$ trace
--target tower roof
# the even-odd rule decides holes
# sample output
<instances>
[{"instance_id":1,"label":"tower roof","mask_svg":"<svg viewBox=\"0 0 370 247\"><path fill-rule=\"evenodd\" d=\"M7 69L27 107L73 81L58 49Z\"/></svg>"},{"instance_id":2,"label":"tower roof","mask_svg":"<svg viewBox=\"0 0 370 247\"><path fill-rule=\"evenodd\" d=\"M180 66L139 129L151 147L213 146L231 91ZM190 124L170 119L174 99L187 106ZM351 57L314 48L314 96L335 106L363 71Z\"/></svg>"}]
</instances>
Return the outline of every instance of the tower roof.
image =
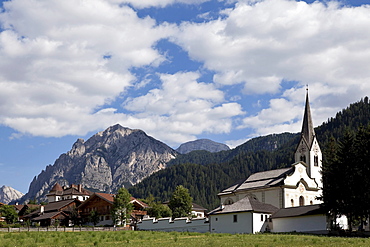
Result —
<instances>
[{"instance_id":1,"label":"tower roof","mask_svg":"<svg viewBox=\"0 0 370 247\"><path fill-rule=\"evenodd\" d=\"M306 101L305 110L303 120L301 134L302 136L308 144L309 145L311 146L315 135L312 119L310 108L308 93L308 89L307 88Z\"/></svg>"}]
</instances>

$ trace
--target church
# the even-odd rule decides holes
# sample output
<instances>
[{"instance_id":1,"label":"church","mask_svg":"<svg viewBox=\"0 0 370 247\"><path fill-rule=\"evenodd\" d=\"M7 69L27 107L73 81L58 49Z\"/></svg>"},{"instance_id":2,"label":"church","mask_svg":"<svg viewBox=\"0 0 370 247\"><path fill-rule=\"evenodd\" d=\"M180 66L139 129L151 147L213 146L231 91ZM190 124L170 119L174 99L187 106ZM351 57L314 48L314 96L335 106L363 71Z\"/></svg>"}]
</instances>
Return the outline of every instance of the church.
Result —
<instances>
[{"instance_id":1,"label":"church","mask_svg":"<svg viewBox=\"0 0 370 247\"><path fill-rule=\"evenodd\" d=\"M322 161L322 153L314 131L308 95L307 90L303 121L300 139L294 154L294 162L290 167L255 173L251 175L242 182L231 186L218 193L222 205L209 213L210 233L254 233L267 231L278 232L286 232L295 231L317 233L324 233L327 229L327 219L325 213L320 207L321 201L317 199L322 193L322 179L321 175Z\"/></svg>"},{"instance_id":2,"label":"church","mask_svg":"<svg viewBox=\"0 0 370 247\"><path fill-rule=\"evenodd\" d=\"M270 204L278 208L284 208L300 206L313 205L323 203L316 198L321 195L322 183L321 175L322 159L322 154L314 130L311 114L308 93L307 93L300 140L294 153L295 163L291 167L266 171L262 172L254 173L241 183L232 186L224 190L218 194L221 201L221 205L230 205L248 196L252 197L263 203Z\"/></svg>"}]
</instances>

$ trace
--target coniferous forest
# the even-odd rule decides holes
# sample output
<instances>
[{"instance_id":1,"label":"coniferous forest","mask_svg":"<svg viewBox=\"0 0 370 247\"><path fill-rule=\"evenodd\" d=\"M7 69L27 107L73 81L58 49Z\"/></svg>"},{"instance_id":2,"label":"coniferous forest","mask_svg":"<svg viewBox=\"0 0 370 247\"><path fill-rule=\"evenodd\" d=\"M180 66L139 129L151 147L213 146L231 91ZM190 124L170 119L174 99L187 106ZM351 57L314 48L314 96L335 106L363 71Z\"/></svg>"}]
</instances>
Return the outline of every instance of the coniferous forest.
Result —
<instances>
[{"instance_id":1,"label":"coniferous forest","mask_svg":"<svg viewBox=\"0 0 370 247\"><path fill-rule=\"evenodd\" d=\"M231 150L216 153L212 153L205 151L194 151L188 154L180 155L169 163L169 167L154 174L148 177L133 187L129 188L129 192L135 197L140 198L145 198L152 194L158 202L168 201L177 185L182 185L189 190L194 202L210 210L220 205L217 194L224 189L256 172L286 167L291 165L294 160L294 152L299 140L299 133L294 134L288 133L281 133L255 138ZM368 126L370 123L370 106L368 96L358 102L352 104L315 129L316 134L322 150L324 154L323 163L325 163L325 155L326 151L330 146L330 140L338 141L347 132L356 133L361 126Z\"/></svg>"}]
</instances>

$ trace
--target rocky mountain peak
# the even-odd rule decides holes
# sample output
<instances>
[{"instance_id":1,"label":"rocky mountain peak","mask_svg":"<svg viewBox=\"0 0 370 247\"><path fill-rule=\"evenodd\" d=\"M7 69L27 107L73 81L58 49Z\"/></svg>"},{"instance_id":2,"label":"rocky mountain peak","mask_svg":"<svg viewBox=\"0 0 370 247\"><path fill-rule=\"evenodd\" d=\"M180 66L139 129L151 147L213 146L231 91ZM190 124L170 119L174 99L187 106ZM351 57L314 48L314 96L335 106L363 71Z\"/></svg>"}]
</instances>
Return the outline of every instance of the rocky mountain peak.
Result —
<instances>
[{"instance_id":1,"label":"rocky mountain peak","mask_svg":"<svg viewBox=\"0 0 370 247\"><path fill-rule=\"evenodd\" d=\"M147 135L144 131L126 128L117 124L106 129L94 135L87 140L79 139L74 143L70 151L60 156L53 165L47 166L32 182L25 198L39 198L44 196L57 181L60 185L76 184L81 184L86 188L112 193L124 186L131 186L139 182L146 177L157 171L166 167L166 163L176 157L176 152L165 144Z\"/></svg>"},{"instance_id":2,"label":"rocky mountain peak","mask_svg":"<svg viewBox=\"0 0 370 247\"><path fill-rule=\"evenodd\" d=\"M175 150L181 154L185 154L196 150L205 150L211 152L216 152L228 150L231 149L225 144L220 143L207 139L198 139L198 140L187 142L183 144L182 144Z\"/></svg>"},{"instance_id":3,"label":"rocky mountain peak","mask_svg":"<svg viewBox=\"0 0 370 247\"><path fill-rule=\"evenodd\" d=\"M5 186L5 185L0 188L0 202L7 204L13 201L20 199L20 198L25 195L23 193L16 190L8 186Z\"/></svg>"}]
</instances>

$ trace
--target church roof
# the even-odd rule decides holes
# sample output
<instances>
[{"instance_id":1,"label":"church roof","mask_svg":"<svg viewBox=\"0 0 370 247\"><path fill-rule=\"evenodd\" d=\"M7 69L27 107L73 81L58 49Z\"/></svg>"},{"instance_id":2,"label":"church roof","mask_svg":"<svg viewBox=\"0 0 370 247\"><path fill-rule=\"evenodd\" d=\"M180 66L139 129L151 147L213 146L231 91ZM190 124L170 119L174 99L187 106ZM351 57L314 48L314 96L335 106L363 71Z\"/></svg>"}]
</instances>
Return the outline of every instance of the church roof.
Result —
<instances>
[{"instance_id":1,"label":"church roof","mask_svg":"<svg viewBox=\"0 0 370 247\"><path fill-rule=\"evenodd\" d=\"M325 210L319 204L317 205L312 205L295 207L283 208L279 209L278 211L273 214L271 218L277 218L294 217L312 215L316 215L320 214L321 215L325 214Z\"/></svg>"},{"instance_id":2,"label":"church roof","mask_svg":"<svg viewBox=\"0 0 370 247\"><path fill-rule=\"evenodd\" d=\"M260 188L264 188L277 186L281 185L286 175L291 173L294 171L294 167L288 167L290 168L285 168L272 170L261 172L255 173L250 176L240 184L234 185L222 191L219 195L227 194L241 190L250 190Z\"/></svg>"},{"instance_id":3,"label":"church roof","mask_svg":"<svg viewBox=\"0 0 370 247\"><path fill-rule=\"evenodd\" d=\"M307 89L306 100L305 109L304 114L301 133L303 139L304 138L308 145L311 146L315 135L312 119L310 107L308 94L308 90Z\"/></svg>"},{"instance_id":4,"label":"church roof","mask_svg":"<svg viewBox=\"0 0 370 247\"><path fill-rule=\"evenodd\" d=\"M278 208L270 204L263 203L252 197L248 196L230 205L224 205L221 207L215 209L210 212L209 215L224 214L230 213L245 212L254 211L252 212L268 213L272 213L277 212Z\"/></svg>"}]
</instances>

